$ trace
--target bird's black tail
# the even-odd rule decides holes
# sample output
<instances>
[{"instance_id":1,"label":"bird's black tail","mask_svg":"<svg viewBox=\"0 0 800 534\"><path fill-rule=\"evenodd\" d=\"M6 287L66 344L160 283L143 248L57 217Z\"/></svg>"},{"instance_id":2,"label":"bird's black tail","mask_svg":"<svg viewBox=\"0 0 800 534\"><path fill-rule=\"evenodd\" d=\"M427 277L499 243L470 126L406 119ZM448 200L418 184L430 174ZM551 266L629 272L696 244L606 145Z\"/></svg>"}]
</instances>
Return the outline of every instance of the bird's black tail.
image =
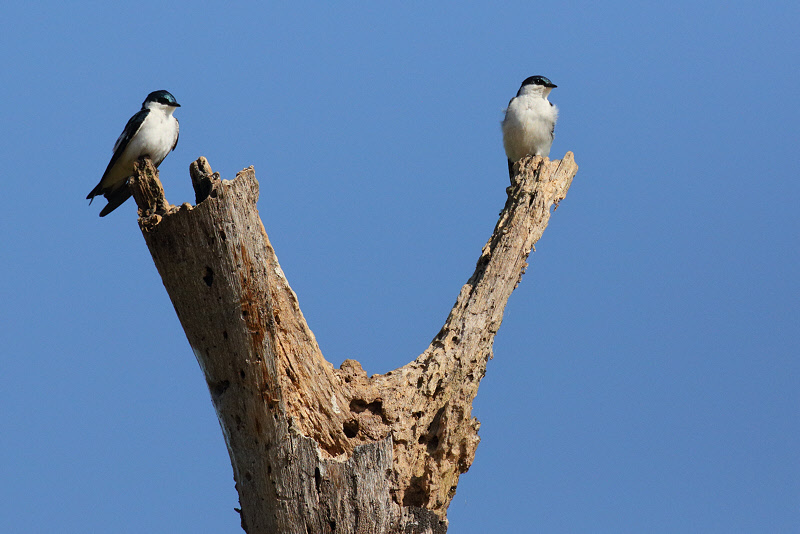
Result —
<instances>
[{"instance_id":1,"label":"bird's black tail","mask_svg":"<svg viewBox=\"0 0 800 534\"><path fill-rule=\"evenodd\" d=\"M127 184L126 184L114 191L105 193L104 197L108 200L108 204L101 210L99 217L104 217L113 211L127 200L132 194Z\"/></svg>"}]
</instances>

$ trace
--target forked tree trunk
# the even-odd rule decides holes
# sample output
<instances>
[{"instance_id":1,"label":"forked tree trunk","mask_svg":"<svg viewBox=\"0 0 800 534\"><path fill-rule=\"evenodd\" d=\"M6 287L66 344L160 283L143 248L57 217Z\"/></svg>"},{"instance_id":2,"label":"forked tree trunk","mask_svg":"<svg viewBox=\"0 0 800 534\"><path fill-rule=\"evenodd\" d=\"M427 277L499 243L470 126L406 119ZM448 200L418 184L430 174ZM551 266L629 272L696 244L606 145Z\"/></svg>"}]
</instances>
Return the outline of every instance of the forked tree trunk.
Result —
<instances>
[{"instance_id":1,"label":"forked tree trunk","mask_svg":"<svg viewBox=\"0 0 800 534\"><path fill-rule=\"evenodd\" d=\"M446 533L446 509L454 496L459 476L470 468L479 440L479 423L470 413L507 300L525 271L527 256L547 225L552 208L565 196L577 169L571 152L562 161L528 157L515 166L506 204L468 282L463 286L448 319L427 350L406 366L382 375L368 376L357 361L347 359L338 370L324 359L275 255L256 209L259 190L252 166L238 173L235 180L223 182L202 157L190 165L197 205L168 206L155 170L148 159L139 160L131 188L139 208L139 226L191 346L204 373L230 455L241 506L241 525L247 533Z\"/></svg>"}]
</instances>

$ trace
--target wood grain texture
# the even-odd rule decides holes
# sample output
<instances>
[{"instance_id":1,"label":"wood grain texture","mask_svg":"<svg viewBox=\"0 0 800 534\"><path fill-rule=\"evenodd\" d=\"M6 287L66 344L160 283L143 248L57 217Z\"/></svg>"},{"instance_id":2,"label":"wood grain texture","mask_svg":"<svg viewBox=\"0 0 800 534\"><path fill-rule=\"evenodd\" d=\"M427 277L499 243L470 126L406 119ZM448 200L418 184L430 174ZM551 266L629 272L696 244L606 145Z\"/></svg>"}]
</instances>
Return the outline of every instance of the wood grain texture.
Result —
<instances>
[{"instance_id":1,"label":"wood grain texture","mask_svg":"<svg viewBox=\"0 0 800 534\"><path fill-rule=\"evenodd\" d=\"M207 382L229 452L240 498L242 527L249 533L444 533L447 527L446 510L454 495L460 474L470 469L478 442L479 423L471 414L472 403L485 370L506 302L525 270L528 255L546 227L553 207L564 198L578 167L569 152L562 161L527 157L515 165L506 205L469 281L463 286L446 323L425 352L406 366L385 374L368 377L356 360L347 360L337 369L324 359L273 250L256 209L259 187L252 167L239 172L233 181L222 180L201 157L190 168L198 205L168 206L150 160L141 160L131 187L140 210L139 224L148 247Z\"/></svg>"}]
</instances>

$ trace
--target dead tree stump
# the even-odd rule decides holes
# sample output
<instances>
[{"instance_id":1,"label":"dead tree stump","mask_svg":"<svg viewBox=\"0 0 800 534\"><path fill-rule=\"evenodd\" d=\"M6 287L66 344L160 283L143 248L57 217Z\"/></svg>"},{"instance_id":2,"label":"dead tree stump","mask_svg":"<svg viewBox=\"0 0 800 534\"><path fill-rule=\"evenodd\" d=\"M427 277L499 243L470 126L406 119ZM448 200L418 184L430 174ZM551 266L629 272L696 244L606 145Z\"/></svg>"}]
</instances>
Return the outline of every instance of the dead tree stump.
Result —
<instances>
[{"instance_id":1,"label":"dead tree stump","mask_svg":"<svg viewBox=\"0 0 800 534\"><path fill-rule=\"evenodd\" d=\"M230 455L241 506L241 525L247 533L444 533L447 529L446 511L456 491L459 476L470 468L479 440L479 423L470 413L507 300L525 271L527 257L548 224L552 208L564 198L578 168L570 151L561 161L529 156L515 165L508 198L492 235L478 259L475 272L461 290L447 320L426 351L406 366L382 375L368 376L357 361L347 359L338 370L324 359L276 257L255 206L260 190L252 167L239 172L233 181L221 180L202 156L189 167L198 205L170 206L164 199L157 171L148 159L139 160L131 188L139 208L141 231L206 380Z\"/></svg>"}]
</instances>

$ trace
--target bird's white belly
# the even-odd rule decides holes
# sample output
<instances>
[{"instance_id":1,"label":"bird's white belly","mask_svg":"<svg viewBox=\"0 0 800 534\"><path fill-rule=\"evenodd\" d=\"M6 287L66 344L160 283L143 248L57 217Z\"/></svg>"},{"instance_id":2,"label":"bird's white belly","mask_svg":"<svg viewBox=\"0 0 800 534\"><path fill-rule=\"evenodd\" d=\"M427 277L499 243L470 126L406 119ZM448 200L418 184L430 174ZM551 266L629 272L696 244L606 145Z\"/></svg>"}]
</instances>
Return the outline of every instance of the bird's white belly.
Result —
<instances>
[{"instance_id":1,"label":"bird's white belly","mask_svg":"<svg viewBox=\"0 0 800 534\"><path fill-rule=\"evenodd\" d=\"M176 135L176 126L175 119L171 117L162 118L152 112L142 125L138 133L130 142L122 157L129 158L131 163L140 157L146 155L151 158L155 166L159 165L169 153L173 147Z\"/></svg>"},{"instance_id":2,"label":"bird's white belly","mask_svg":"<svg viewBox=\"0 0 800 534\"><path fill-rule=\"evenodd\" d=\"M508 159L516 161L527 155L535 155L548 156L552 143L551 131L552 123L542 119L529 112L523 114L504 126L504 143Z\"/></svg>"},{"instance_id":3,"label":"bird's white belly","mask_svg":"<svg viewBox=\"0 0 800 534\"><path fill-rule=\"evenodd\" d=\"M557 116L557 110L545 100L538 101L532 104L521 99L515 99L510 105L502 125L504 145L508 159L514 162L528 155L548 156L553 142L552 130Z\"/></svg>"},{"instance_id":4,"label":"bird's white belly","mask_svg":"<svg viewBox=\"0 0 800 534\"><path fill-rule=\"evenodd\" d=\"M172 117L160 117L152 112L146 119L135 136L130 141L109 175L104 181L107 187L115 187L111 184L123 184L133 173L133 164L140 157L148 155L157 168L173 148L177 134L177 121Z\"/></svg>"}]
</instances>

